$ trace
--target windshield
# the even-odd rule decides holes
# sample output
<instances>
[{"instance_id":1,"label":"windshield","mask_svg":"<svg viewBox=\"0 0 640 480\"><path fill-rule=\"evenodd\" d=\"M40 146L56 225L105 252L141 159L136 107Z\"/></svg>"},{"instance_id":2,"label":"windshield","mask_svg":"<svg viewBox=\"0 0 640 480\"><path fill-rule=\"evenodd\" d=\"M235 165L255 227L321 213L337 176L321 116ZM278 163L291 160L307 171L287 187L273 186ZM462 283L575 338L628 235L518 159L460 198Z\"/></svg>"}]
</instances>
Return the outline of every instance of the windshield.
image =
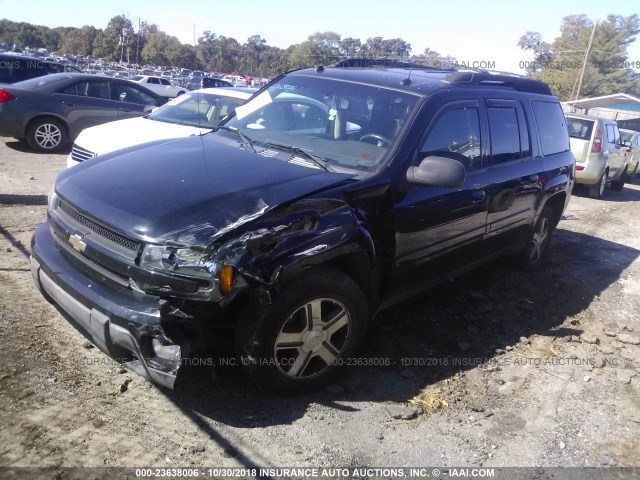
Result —
<instances>
[{"instance_id":1,"label":"windshield","mask_svg":"<svg viewBox=\"0 0 640 480\"><path fill-rule=\"evenodd\" d=\"M219 125L222 120L235 111L236 107L242 104L245 98L241 98L219 94L201 93L192 92L177 97L165 105L150 114L148 118L159 121L182 125L204 128L214 128ZM251 95L247 94L246 99Z\"/></svg>"},{"instance_id":2,"label":"windshield","mask_svg":"<svg viewBox=\"0 0 640 480\"><path fill-rule=\"evenodd\" d=\"M326 161L328 166L362 170L373 170L383 163L387 152L404 127L419 98L418 96L389 89L328 79L301 76L283 78L246 104L236 109L236 116L228 121L224 126L237 129L255 144L273 148L281 147L293 151L298 148Z\"/></svg>"}]
</instances>

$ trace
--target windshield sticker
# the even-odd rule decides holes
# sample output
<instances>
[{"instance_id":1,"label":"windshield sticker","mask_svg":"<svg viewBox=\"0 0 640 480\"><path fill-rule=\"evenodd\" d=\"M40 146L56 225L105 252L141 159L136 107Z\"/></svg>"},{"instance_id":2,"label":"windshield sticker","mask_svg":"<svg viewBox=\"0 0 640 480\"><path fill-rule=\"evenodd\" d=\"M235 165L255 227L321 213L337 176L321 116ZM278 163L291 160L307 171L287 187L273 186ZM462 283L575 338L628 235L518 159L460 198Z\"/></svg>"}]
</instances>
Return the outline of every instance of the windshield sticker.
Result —
<instances>
[{"instance_id":1,"label":"windshield sticker","mask_svg":"<svg viewBox=\"0 0 640 480\"><path fill-rule=\"evenodd\" d=\"M276 89L289 91L293 91L297 89L298 88L294 85L286 84L277 84L273 87Z\"/></svg>"},{"instance_id":2,"label":"windshield sticker","mask_svg":"<svg viewBox=\"0 0 640 480\"><path fill-rule=\"evenodd\" d=\"M273 101L271 96L268 91L265 91L253 99L248 103L244 105L238 106L235 110L237 119L241 120L248 115L256 111L264 106L269 104Z\"/></svg>"}]
</instances>

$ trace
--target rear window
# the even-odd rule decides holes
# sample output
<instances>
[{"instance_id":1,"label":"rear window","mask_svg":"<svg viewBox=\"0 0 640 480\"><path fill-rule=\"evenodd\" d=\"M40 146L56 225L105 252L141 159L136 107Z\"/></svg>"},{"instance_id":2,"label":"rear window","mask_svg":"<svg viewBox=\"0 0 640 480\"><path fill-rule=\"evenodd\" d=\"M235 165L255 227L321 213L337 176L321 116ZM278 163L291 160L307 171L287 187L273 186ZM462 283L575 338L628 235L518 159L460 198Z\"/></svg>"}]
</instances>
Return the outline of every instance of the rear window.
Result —
<instances>
[{"instance_id":1,"label":"rear window","mask_svg":"<svg viewBox=\"0 0 640 480\"><path fill-rule=\"evenodd\" d=\"M563 112L559 103L555 102L537 101L532 101L532 106L540 137L542 152L545 156L568 151L570 150L567 126Z\"/></svg>"},{"instance_id":2,"label":"rear window","mask_svg":"<svg viewBox=\"0 0 640 480\"><path fill-rule=\"evenodd\" d=\"M35 89L40 87L49 86L54 86L58 83L63 83L67 81L69 77L63 74L51 74L49 75L45 75L41 77L31 78L31 79L16 83L14 86L27 89Z\"/></svg>"},{"instance_id":3,"label":"rear window","mask_svg":"<svg viewBox=\"0 0 640 480\"><path fill-rule=\"evenodd\" d=\"M592 120L567 117L567 125L569 136L575 138L587 140L591 138L594 123Z\"/></svg>"}]
</instances>

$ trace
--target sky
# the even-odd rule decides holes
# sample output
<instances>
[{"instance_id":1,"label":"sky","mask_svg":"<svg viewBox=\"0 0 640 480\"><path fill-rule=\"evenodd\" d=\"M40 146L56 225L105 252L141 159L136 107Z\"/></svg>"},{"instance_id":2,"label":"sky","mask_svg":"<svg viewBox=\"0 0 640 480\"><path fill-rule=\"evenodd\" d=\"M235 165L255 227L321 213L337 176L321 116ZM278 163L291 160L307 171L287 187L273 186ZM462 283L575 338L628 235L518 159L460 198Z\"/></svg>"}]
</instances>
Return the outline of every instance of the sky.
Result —
<instances>
[{"instance_id":1,"label":"sky","mask_svg":"<svg viewBox=\"0 0 640 480\"><path fill-rule=\"evenodd\" d=\"M82 0L30 0L19 2L15 0L0 0L0 16L8 19L53 27L61 26L78 27L85 25L105 28L112 17L124 14L137 26L138 19L156 24L167 33L177 37L181 42L192 44L206 30L235 39L244 44L251 35L260 35L271 45L283 48L302 42L315 32L334 31L343 37L359 38L363 43L370 37L401 38L411 44L413 54L419 54L428 48L473 66L523 73L524 62L532 60L532 54L521 50L517 45L519 38L529 30L541 33L545 41L551 42L559 33L562 17L574 14L586 14L591 20L604 19L610 14L626 16L640 12L636 0L593 0L457 1L406 0L402 2L386 0L349 1L343 0L242 0L237 2L225 0L153 0L114 0L104 1ZM640 63L640 38L629 47L629 60Z\"/></svg>"}]
</instances>

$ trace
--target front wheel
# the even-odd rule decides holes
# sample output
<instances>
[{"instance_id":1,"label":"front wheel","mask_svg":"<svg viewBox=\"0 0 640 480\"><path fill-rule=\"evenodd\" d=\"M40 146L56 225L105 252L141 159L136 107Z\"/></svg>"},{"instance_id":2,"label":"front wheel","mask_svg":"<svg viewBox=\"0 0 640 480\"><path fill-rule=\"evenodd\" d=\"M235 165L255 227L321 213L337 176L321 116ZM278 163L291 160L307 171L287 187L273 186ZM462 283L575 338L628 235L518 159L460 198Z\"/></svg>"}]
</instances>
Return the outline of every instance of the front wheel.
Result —
<instances>
[{"instance_id":1,"label":"front wheel","mask_svg":"<svg viewBox=\"0 0 640 480\"><path fill-rule=\"evenodd\" d=\"M554 227L553 221L554 213L551 207L548 206L544 208L539 217L528 245L519 256L519 264L522 269L526 271L534 271L540 268L544 261L547 255Z\"/></svg>"},{"instance_id":2,"label":"front wheel","mask_svg":"<svg viewBox=\"0 0 640 480\"><path fill-rule=\"evenodd\" d=\"M341 366L348 363L348 358L353 355L365 332L368 316L364 294L351 278L334 269L321 267L309 271L285 286L274 303L267 306L255 305L247 310L238 325L236 332L236 349L242 365L259 387L271 393L286 394L300 393L317 387L329 381Z\"/></svg>"}]
</instances>

